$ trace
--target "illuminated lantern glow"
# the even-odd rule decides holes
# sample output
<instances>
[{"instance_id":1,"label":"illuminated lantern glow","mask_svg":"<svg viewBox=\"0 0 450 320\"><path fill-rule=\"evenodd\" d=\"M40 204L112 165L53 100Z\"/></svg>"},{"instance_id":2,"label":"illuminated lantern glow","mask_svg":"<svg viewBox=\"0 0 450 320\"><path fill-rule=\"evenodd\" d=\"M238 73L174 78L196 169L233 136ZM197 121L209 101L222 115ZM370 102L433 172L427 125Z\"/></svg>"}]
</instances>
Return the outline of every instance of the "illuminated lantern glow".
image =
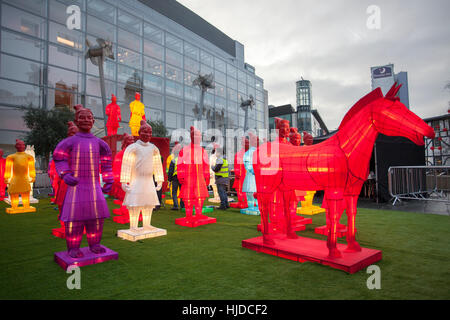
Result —
<instances>
[{"instance_id":1,"label":"illuminated lantern glow","mask_svg":"<svg viewBox=\"0 0 450 320\"><path fill-rule=\"evenodd\" d=\"M107 129L107 136L116 135L117 131L119 127L119 123L121 120L121 110L119 106L116 102L117 102L117 98L113 93L111 98L112 102L106 106L105 112L107 117L107 121L106 125Z\"/></svg>"},{"instance_id":2,"label":"illuminated lantern glow","mask_svg":"<svg viewBox=\"0 0 450 320\"><path fill-rule=\"evenodd\" d=\"M123 155L120 177L120 181L123 189L126 193L122 204L128 208L130 220L130 226L129 230L119 230L116 235L123 239L133 241L165 235L167 234L166 230L157 228L151 225L151 220L154 207L160 204L157 193L162 187L164 180L164 173L159 150L154 144L150 143L152 135L152 127L142 119L139 131L139 139L134 143L127 146ZM142 213L142 228L138 227L140 213ZM153 177L157 183L157 187L155 188Z\"/></svg>"},{"instance_id":3,"label":"illuminated lantern glow","mask_svg":"<svg viewBox=\"0 0 450 320\"><path fill-rule=\"evenodd\" d=\"M5 189L7 185L4 178L5 172L6 160L7 159L3 158L3 153L4 155L3 149L0 149L0 201L3 201L5 197Z\"/></svg>"},{"instance_id":4,"label":"illuminated lantern glow","mask_svg":"<svg viewBox=\"0 0 450 320\"><path fill-rule=\"evenodd\" d=\"M106 247L100 245L103 229L103 221L110 216L109 210L103 193L109 193L114 180L112 169L111 151L107 143L91 134L91 130L94 124L94 119L92 111L80 105L75 105L75 124L79 130L76 134L59 142L54 151L53 158L58 173L68 187L64 198L60 220L64 222L67 248L65 252L55 253L55 260L63 267L61 260L73 262L84 259L87 250L80 250L81 242L84 228L86 231L90 254L107 259L117 259L117 253L110 255ZM104 185L100 186L100 168ZM99 260L91 259L91 263L98 263Z\"/></svg>"},{"instance_id":5,"label":"illuminated lantern glow","mask_svg":"<svg viewBox=\"0 0 450 320\"><path fill-rule=\"evenodd\" d=\"M296 213L300 214L309 215L313 215L327 211L325 209L318 206L313 205L313 199L316 191L306 191L306 193L296 190L296 195L297 204L300 200L301 207L296 208ZM300 146L302 138L302 136L297 132L297 128L291 128L290 138L289 141L295 146ZM303 139L304 145L313 145L313 138L310 134L303 130ZM309 222L304 222L305 224Z\"/></svg>"},{"instance_id":6,"label":"illuminated lantern glow","mask_svg":"<svg viewBox=\"0 0 450 320\"><path fill-rule=\"evenodd\" d=\"M57 191L55 195L55 203L58 207L59 212L58 219L60 221L61 227L52 229L52 234L57 237L64 239L65 237L65 229L64 222L60 220L60 216L62 211L62 208L67 190L68 187L64 180L60 178L57 172L55 163L52 158L52 162L55 167L55 171L57 175L58 184ZM78 128L72 120L67 123L68 128L67 137L70 137L74 135L78 132Z\"/></svg>"},{"instance_id":7,"label":"illuminated lantern glow","mask_svg":"<svg viewBox=\"0 0 450 320\"><path fill-rule=\"evenodd\" d=\"M35 212L36 208L30 206L30 195L31 187L30 183L34 182L36 178L34 157L33 157L25 152L25 144L22 140L16 139L15 147L17 152L7 157L5 162L4 183L8 185L8 193L10 196L11 204L11 208L6 208L6 212L10 214L29 212ZM22 199L23 206L19 208L19 195Z\"/></svg>"},{"instance_id":8,"label":"illuminated lantern glow","mask_svg":"<svg viewBox=\"0 0 450 320\"><path fill-rule=\"evenodd\" d=\"M49 200L53 203L55 203L56 199L56 195L58 191L59 181L59 177L57 173L55 165L53 160L52 159L49 163L48 171L48 175L51 181L51 183L53 191L52 196L54 197Z\"/></svg>"},{"instance_id":9,"label":"illuminated lantern glow","mask_svg":"<svg viewBox=\"0 0 450 320\"><path fill-rule=\"evenodd\" d=\"M247 208L243 208L239 211L243 214L252 215L260 215L257 198L255 199L254 195L257 191L255 177L253 167L253 155L259 143L258 137L251 132L249 132L249 145L248 150L244 153L243 158L243 164L245 172L244 180L242 184L242 192L246 194L247 202Z\"/></svg>"},{"instance_id":10,"label":"illuminated lantern glow","mask_svg":"<svg viewBox=\"0 0 450 320\"><path fill-rule=\"evenodd\" d=\"M131 112L129 124L131 131L132 136L139 136L139 129L141 124L141 120L146 120L145 115L145 108L144 104L140 101L141 96L137 91L135 94L135 100L130 103L130 112Z\"/></svg>"},{"instance_id":11,"label":"illuminated lantern glow","mask_svg":"<svg viewBox=\"0 0 450 320\"><path fill-rule=\"evenodd\" d=\"M216 222L216 219L202 214L204 200L209 196L207 188L210 178L210 170L209 161L207 153L200 145L202 137L201 132L191 125L190 132L191 142L180 150L177 166L178 179L181 184L180 197L183 201L185 208L186 216L175 220L175 224L188 227L196 227L202 225ZM195 207L195 216L193 215Z\"/></svg>"},{"instance_id":12,"label":"illuminated lantern glow","mask_svg":"<svg viewBox=\"0 0 450 320\"><path fill-rule=\"evenodd\" d=\"M245 154L248 150L250 146L249 145L249 140L243 137L242 142L242 148L235 154L234 163L234 169L235 179L232 187L236 190L237 194L238 200L237 202L231 202L229 207L244 209L248 207L247 198L246 194L243 190L243 185L246 175L246 171L243 159Z\"/></svg>"},{"instance_id":13,"label":"illuminated lantern glow","mask_svg":"<svg viewBox=\"0 0 450 320\"><path fill-rule=\"evenodd\" d=\"M121 207L117 209L113 209L113 213L117 215L113 217L113 221L121 224L125 224L129 223L129 213L127 208L123 204L125 193L122 188L122 185L120 181L121 170L123 157L125 150L130 144L134 143L134 137L125 133L122 139L122 147L121 151L117 152L114 158L113 165L114 182L111 191L112 195L118 199L113 202Z\"/></svg>"},{"instance_id":14,"label":"illuminated lantern glow","mask_svg":"<svg viewBox=\"0 0 450 320\"><path fill-rule=\"evenodd\" d=\"M379 133L389 136L402 136L419 145L424 145L424 136L434 140L435 135L434 130L401 103L397 95L400 87L395 84L384 97L379 87L359 100L347 113L342 121L337 133L326 141L315 145L298 147L282 143L281 137L276 141L261 145L254 154L255 161L254 168L263 227L261 241L256 246L253 239L243 240L243 246L249 247L267 246L275 250L284 241L299 245L291 247L298 256L302 255L302 259L312 259L309 261L332 261L336 266L350 263L345 254L353 253L352 259L369 255L369 262L378 261L381 257L381 251L361 248L355 238L355 219L357 211L357 200L364 182L367 178L370 160L375 141ZM295 234L288 234L291 228L289 216L286 214L287 238L275 238L270 235L267 228L271 196L278 188L285 191L300 190L324 190L324 204L327 208L328 233L326 242L321 246L308 246L309 254L302 251L306 243L323 243L321 240L299 237ZM337 224L344 209L347 215L347 244L343 255L337 246ZM362 268L361 261L347 271L353 272ZM277 142L278 150L271 147Z\"/></svg>"}]
</instances>

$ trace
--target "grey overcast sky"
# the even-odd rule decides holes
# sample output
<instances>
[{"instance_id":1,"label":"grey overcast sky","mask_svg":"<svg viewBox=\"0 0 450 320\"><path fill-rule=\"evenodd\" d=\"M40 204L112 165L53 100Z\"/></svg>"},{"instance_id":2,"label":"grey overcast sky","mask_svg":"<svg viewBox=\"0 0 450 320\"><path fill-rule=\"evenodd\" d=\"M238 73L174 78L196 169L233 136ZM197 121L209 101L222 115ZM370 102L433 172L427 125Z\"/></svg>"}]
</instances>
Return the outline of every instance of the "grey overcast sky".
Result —
<instances>
[{"instance_id":1,"label":"grey overcast sky","mask_svg":"<svg viewBox=\"0 0 450 320\"><path fill-rule=\"evenodd\" d=\"M410 109L422 118L446 114L450 99L450 91L443 88L450 80L450 0L381 1L351 0L341 1L291 0L179 0L178 2L190 9L232 38L242 43L245 48L245 61L256 68L256 74L264 79L264 86L269 94L269 103L276 106L290 103L296 105L295 83L301 77L312 81L313 106L317 108L329 129L337 128L345 113L357 100L371 90L370 67L393 63L395 72L408 71ZM380 7L380 29L369 29L366 24L370 15L366 11L370 4Z\"/></svg>"}]
</instances>

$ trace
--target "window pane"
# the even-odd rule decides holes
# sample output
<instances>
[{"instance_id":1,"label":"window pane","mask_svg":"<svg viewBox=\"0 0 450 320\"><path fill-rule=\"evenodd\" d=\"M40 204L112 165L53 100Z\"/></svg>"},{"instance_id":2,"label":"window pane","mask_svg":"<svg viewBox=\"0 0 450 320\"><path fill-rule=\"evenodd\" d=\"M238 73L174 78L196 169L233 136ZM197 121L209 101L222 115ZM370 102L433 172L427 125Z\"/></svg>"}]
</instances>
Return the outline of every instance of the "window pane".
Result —
<instances>
[{"instance_id":1,"label":"window pane","mask_svg":"<svg viewBox=\"0 0 450 320\"><path fill-rule=\"evenodd\" d=\"M23 116L25 112L21 110L16 108L4 107L0 107L0 128L7 130L28 130L23 120ZM2 138L4 138L4 134L6 133L2 132Z\"/></svg>"},{"instance_id":2,"label":"window pane","mask_svg":"<svg viewBox=\"0 0 450 320\"><path fill-rule=\"evenodd\" d=\"M103 119L103 109L102 102L101 98L96 97L86 96L86 103L88 107L93 113L95 118L98 118ZM103 126L103 124L99 124L99 126Z\"/></svg>"},{"instance_id":3,"label":"window pane","mask_svg":"<svg viewBox=\"0 0 450 320\"><path fill-rule=\"evenodd\" d=\"M247 87L245 83L238 81L238 91L244 94L245 96L247 93Z\"/></svg>"},{"instance_id":4,"label":"window pane","mask_svg":"<svg viewBox=\"0 0 450 320\"><path fill-rule=\"evenodd\" d=\"M164 73L164 66L162 62L158 60L154 59L144 56L144 70L155 75L162 76Z\"/></svg>"},{"instance_id":5,"label":"window pane","mask_svg":"<svg viewBox=\"0 0 450 320\"><path fill-rule=\"evenodd\" d=\"M229 111L228 116L228 125L227 123L228 128L237 128L238 126L238 118L237 114L231 113Z\"/></svg>"},{"instance_id":6,"label":"window pane","mask_svg":"<svg viewBox=\"0 0 450 320\"><path fill-rule=\"evenodd\" d=\"M126 47L135 51L140 52L140 45L141 41L139 36L123 30L119 28L118 35L118 44Z\"/></svg>"},{"instance_id":7,"label":"window pane","mask_svg":"<svg viewBox=\"0 0 450 320\"><path fill-rule=\"evenodd\" d=\"M37 14L42 16L46 16L45 0L4 0L4 2L8 2L13 4L16 6L32 12L32 13Z\"/></svg>"},{"instance_id":8,"label":"window pane","mask_svg":"<svg viewBox=\"0 0 450 320\"><path fill-rule=\"evenodd\" d=\"M99 38L101 38L105 40L109 40L113 42L116 42L116 38L115 33L116 28L112 25L103 21L92 16L88 15L87 20L87 33ZM92 43L95 44L97 43Z\"/></svg>"},{"instance_id":9,"label":"window pane","mask_svg":"<svg viewBox=\"0 0 450 320\"><path fill-rule=\"evenodd\" d=\"M59 107L72 108L72 106L78 103L81 103L77 94L73 92L66 91L60 90L56 90L52 88L48 88L47 103L47 109L51 109L55 107Z\"/></svg>"},{"instance_id":10,"label":"window pane","mask_svg":"<svg viewBox=\"0 0 450 320\"><path fill-rule=\"evenodd\" d=\"M1 8L2 14L2 25L11 29L37 37L45 39L46 29L45 27L46 25L45 19L39 17L20 10L14 8L10 6L3 4Z\"/></svg>"},{"instance_id":11,"label":"window pane","mask_svg":"<svg viewBox=\"0 0 450 320\"><path fill-rule=\"evenodd\" d=\"M63 69L58 68L50 66L48 68L48 86L56 88L75 92L81 89L81 74Z\"/></svg>"},{"instance_id":12,"label":"window pane","mask_svg":"<svg viewBox=\"0 0 450 320\"><path fill-rule=\"evenodd\" d=\"M87 0L87 11L92 14L96 15L96 16L108 21L115 21L116 10L113 6L101 0Z\"/></svg>"},{"instance_id":13,"label":"window pane","mask_svg":"<svg viewBox=\"0 0 450 320\"><path fill-rule=\"evenodd\" d=\"M121 10L119 10L118 21L118 25L123 28L131 32L133 32L139 35L141 35L141 27L142 23L141 19L140 19Z\"/></svg>"},{"instance_id":14,"label":"window pane","mask_svg":"<svg viewBox=\"0 0 450 320\"><path fill-rule=\"evenodd\" d=\"M108 58L104 63L104 73L105 79L113 80L114 81L115 80L116 68L116 64L110 60ZM87 60L86 61L87 73L95 76L99 77L99 70L98 66L94 65L89 59Z\"/></svg>"},{"instance_id":15,"label":"window pane","mask_svg":"<svg viewBox=\"0 0 450 320\"><path fill-rule=\"evenodd\" d=\"M147 89L151 89L160 92L162 92L163 88L163 79L157 76L151 74L145 73L144 74L144 88Z\"/></svg>"},{"instance_id":16,"label":"window pane","mask_svg":"<svg viewBox=\"0 0 450 320\"><path fill-rule=\"evenodd\" d=\"M236 67L232 66L234 65L228 64L227 65L227 74L232 77L235 78L237 78L237 71Z\"/></svg>"},{"instance_id":17,"label":"window pane","mask_svg":"<svg viewBox=\"0 0 450 320\"><path fill-rule=\"evenodd\" d=\"M180 54L171 50L167 49L166 50L166 63L169 63L175 66L182 68L183 66L183 56Z\"/></svg>"},{"instance_id":18,"label":"window pane","mask_svg":"<svg viewBox=\"0 0 450 320\"><path fill-rule=\"evenodd\" d=\"M184 55L192 59L197 60L199 59L199 49L196 47L186 42L184 44Z\"/></svg>"},{"instance_id":19,"label":"window pane","mask_svg":"<svg viewBox=\"0 0 450 320\"><path fill-rule=\"evenodd\" d=\"M117 51L117 62L122 63L134 68L139 69L141 69L141 55L138 53L122 47L118 46Z\"/></svg>"},{"instance_id":20,"label":"window pane","mask_svg":"<svg viewBox=\"0 0 450 320\"><path fill-rule=\"evenodd\" d=\"M173 81L169 80L166 79L166 93L180 97L184 96L183 95L183 86L180 84Z\"/></svg>"},{"instance_id":21,"label":"window pane","mask_svg":"<svg viewBox=\"0 0 450 320\"><path fill-rule=\"evenodd\" d=\"M174 50L178 52L178 53L182 53L183 51L183 45L182 40L168 33L166 33L166 37L165 41L166 47Z\"/></svg>"},{"instance_id":22,"label":"window pane","mask_svg":"<svg viewBox=\"0 0 450 320\"><path fill-rule=\"evenodd\" d=\"M185 99L190 100L196 102L200 101L199 100L199 94L200 94L199 90L191 86L189 86L185 85ZM187 108L186 110L188 110Z\"/></svg>"},{"instance_id":23,"label":"window pane","mask_svg":"<svg viewBox=\"0 0 450 320\"><path fill-rule=\"evenodd\" d=\"M145 108L146 116L146 118L152 121L163 121L163 112L160 110L149 108ZM149 114L149 116L146 115Z\"/></svg>"},{"instance_id":24,"label":"window pane","mask_svg":"<svg viewBox=\"0 0 450 320\"><path fill-rule=\"evenodd\" d=\"M201 51L200 56L200 60L202 63L211 67L213 66L213 56L207 52Z\"/></svg>"},{"instance_id":25,"label":"window pane","mask_svg":"<svg viewBox=\"0 0 450 320\"><path fill-rule=\"evenodd\" d=\"M259 100L263 101L264 99L264 97L262 91L256 90L256 99Z\"/></svg>"},{"instance_id":26,"label":"window pane","mask_svg":"<svg viewBox=\"0 0 450 320\"><path fill-rule=\"evenodd\" d=\"M216 96L215 99L215 108L220 110L221 109L225 109L226 107L226 99L222 97L218 96Z\"/></svg>"},{"instance_id":27,"label":"window pane","mask_svg":"<svg viewBox=\"0 0 450 320\"><path fill-rule=\"evenodd\" d=\"M183 82L183 73L181 69L176 68L169 65L167 65L166 70L166 78L171 80L179 82Z\"/></svg>"},{"instance_id":28,"label":"window pane","mask_svg":"<svg viewBox=\"0 0 450 320\"><path fill-rule=\"evenodd\" d=\"M244 82L246 82L246 76L245 72L244 72L240 70L238 70L238 80Z\"/></svg>"},{"instance_id":29,"label":"window pane","mask_svg":"<svg viewBox=\"0 0 450 320\"><path fill-rule=\"evenodd\" d=\"M38 85L42 84L43 67L41 64L7 55L2 54L0 60L0 75L3 77L21 81L28 82L33 84Z\"/></svg>"},{"instance_id":30,"label":"window pane","mask_svg":"<svg viewBox=\"0 0 450 320\"><path fill-rule=\"evenodd\" d=\"M222 97L226 97L226 93L225 88L224 86L216 83L215 88L215 94Z\"/></svg>"},{"instance_id":31,"label":"window pane","mask_svg":"<svg viewBox=\"0 0 450 320\"><path fill-rule=\"evenodd\" d=\"M144 23L144 37L153 41L159 44L163 44L163 31L160 29L150 24L146 23Z\"/></svg>"},{"instance_id":32,"label":"window pane","mask_svg":"<svg viewBox=\"0 0 450 320\"><path fill-rule=\"evenodd\" d=\"M176 99L169 97L167 97L166 100L166 111L178 113L184 113L183 102L184 101Z\"/></svg>"},{"instance_id":33,"label":"window pane","mask_svg":"<svg viewBox=\"0 0 450 320\"><path fill-rule=\"evenodd\" d=\"M263 81L258 79L255 79L255 83L256 89L261 90L263 90Z\"/></svg>"},{"instance_id":34,"label":"window pane","mask_svg":"<svg viewBox=\"0 0 450 320\"><path fill-rule=\"evenodd\" d=\"M58 1L54 0L50 0L49 3L50 14L49 15L50 19L54 20L62 24L66 24L67 19L69 15L66 13L66 9L72 4L76 4L74 3L68 4L64 4ZM82 27L84 23L84 19L82 17L81 22Z\"/></svg>"},{"instance_id":35,"label":"window pane","mask_svg":"<svg viewBox=\"0 0 450 320\"><path fill-rule=\"evenodd\" d=\"M89 96L90 95L101 97L100 78L91 76L87 76L86 81L86 92ZM107 100L112 94L116 95L116 92L115 83L111 81L105 80L105 93Z\"/></svg>"},{"instance_id":36,"label":"window pane","mask_svg":"<svg viewBox=\"0 0 450 320\"><path fill-rule=\"evenodd\" d=\"M228 88L227 92L227 96L229 100L233 101L237 101L237 93L236 91L229 88Z\"/></svg>"},{"instance_id":37,"label":"window pane","mask_svg":"<svg viewBox=\"0 0 450 320\"><path fill-rule=\"evenodd\" d=\"M192 86L192 84L195 78L197 78L197 75L192 73L186 72L185 70L184 75L184 83L189 86Z\"/></svg>"},{"instance_id":38,"label":"window pane","mask_svg":"<svg viewBox=\"0 0 450 320\"><path fill-rule=\"evenodd\" d=\"M32 59L40 61L43 61L43 43L39 40L34 40L31 38L22 35L16 34L2 30L1 35L1 42L2 46L1 48L4 52L18 55L23 57Z\"/></svg>"},{"instance_id":39,"label":"window pane","mask_svg":"<svg viewBox=\"0 0 450 320\"><path fill-rule=\"evenodd\" d=\"M184 62L184 69L193 73L198 73L200 69L199 64L200 63L192 59L185 57Z\"/></svg>"},{"instance_id":40,"label":"window pane","mask_svg":"<svg viewBox=\"0 0 450 320\"><path fill-rule=\"evenodd\" d=\"M175 129L178 128L182 128L184 122L183 117L182 115L169 112L166 111L166 126L169 128Z\"/></svg>"},{"instance_id":41,"label":"window pane","mask_svg":"<svg viewBox=\"0 0 450 320\"><path fill-rule=\"evenodd\" d=\"M81 32L76 30L69 30L65 25L61 25L53 22L49 22L49 41L59 44L59 45L78 50L83 50L83 36Z\"/></svg>"},{"instance_id":42,"label":"window pane","mask_svg":"<svg viewBox=\"0 0 450 320\"><path fill-rule=\"evenodd\" d=\"M247 85L254 87L255 85L255 80L254 76L253 76L249 74L247 74Z\"/></svg>"},{"instance_id":43,"label":"window pane","mask_svg":"<svg viewBox=\"0 0 450 320\"><path fill-rule=\"evenodd\" d=\"M202 75L211 74L211 72L214 76L214 73L213 69L202 64L201 63L200 70L200 71Z\"/></svg>"},{"instance_id":44,"label":"window pane","mask_svg":"<svg viewBox=\"0 0 450 320\"><path fill-rule=\"evenodd\" d=\"M75 71L82 72L82 60L81 53L77 51L72 50L59 46L49 45L49 64L51 64L75 70ZM90 61L89 62L91 65Z\"/></svg>"},{"instance_id":45,"label":"window pane","mask_svg":"<svg viewBox=\"0 0 450 320\"><path fill-rule=\"evenodd\" d=\"M146 106L149 106L153 108L162 109L163 107L163 96L160 94L144 90L143 97L143 101ZM152 120L157 120L153 118L152 114L150 114L150 118L146 116L146 118Z\"/></svg>"},{"instance_id":46,"label":"window pane","mask_svg":"<svg viewBox=\"0 0 450 320\"><path fill-rule=\"evenodd\" d=\"M209 107L213 107L214 103L214 95L210 93L206 92L204 98L204 105Z\"/></svg>"},{"instance_id":47,"label":"window pane","mask_svg":"<svg viewBox=\"0 0 450 320\"><path fill-rule=\"evenodd\" d=\"M230 88L236 90L237 90L237 80L228 76L227 79L227 84L228 88Z\"/></svg>"},{"instance_id":48,"label":"window pane","mask_svg":"<svg viewBox=\"0 0 450 320\"><path fill-rule=\"evenodd\" d=\"M126 83L128 81L130 81L136 84L140 84L141 82L142 77L140 72L135 69L119 64L118 67L118 81Z\"/></svg>"},{"instance_id":49,"label":"window pane","mask_svg":"<svg viewBox=\"0 0 450 320\"><path fill-rule=\"evenodd\" d=\"M39 87L6 80L0 79L0 103L21 106L27 106L40 107L41 93Z\"/></svg>"},{"instance_id":50,"label":"window pane","mask_svg":"<svg viewBox=\"0 0 450 320\"><path fill-rule=\"evenodd\" d=\"M216 57L214 57L214 63L215 69L220 71L224 73L226 73L226 63L222 60Z\"/></svg>"},{"instance_id":51,"label":"window pane","mask_svg":"<svg viewBox=\"0 0 450 320\"><path fill-rule=\"evenodd\" d=\"M219 71L215 71L215 81L220 83L224 85L226 84L226 74Z\"/></svg>"},{"instance_id":52,"label":"window pane","mask_svg":"<svg viewBox=\"0 0 450 320\"><path fill-rule=\"evenodd\" d=\"M145 40L144 43L144 54L156 58L160 60L164 60L164 48L161 46L149 41Z\"/></svg>"},{"instance_id":53,"label":"window pane","mask_svg":"<svg viewBox=\"0 0 450 320\"><path fill-rule=\"evenodd\" d=\"M256 95L256 91L255 88L248 86L247 87L247 93L250 98L250 96L251 94L254 99Z\"/></svg>"}]
</instances>

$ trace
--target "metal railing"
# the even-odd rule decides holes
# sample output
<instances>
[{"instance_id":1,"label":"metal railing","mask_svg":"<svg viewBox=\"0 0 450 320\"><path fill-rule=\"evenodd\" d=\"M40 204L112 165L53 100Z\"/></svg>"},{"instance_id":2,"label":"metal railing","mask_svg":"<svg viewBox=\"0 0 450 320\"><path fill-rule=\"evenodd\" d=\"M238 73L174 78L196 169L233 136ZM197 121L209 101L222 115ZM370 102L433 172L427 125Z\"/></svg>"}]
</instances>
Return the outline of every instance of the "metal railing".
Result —
<instances>
[{"instance_id":1,"label":"metal railing","mask_svg":"<svg viewBox=\"0 0 450 320\"><path fill-rule=\"evenodd\" d=\"M450 203L450 166L395 166L388 169L388 180L389 192L392 198L393 204L394 206L398 200L400 203L402 199L433 201L445 202Z\"/></svg>"}]
</instances>

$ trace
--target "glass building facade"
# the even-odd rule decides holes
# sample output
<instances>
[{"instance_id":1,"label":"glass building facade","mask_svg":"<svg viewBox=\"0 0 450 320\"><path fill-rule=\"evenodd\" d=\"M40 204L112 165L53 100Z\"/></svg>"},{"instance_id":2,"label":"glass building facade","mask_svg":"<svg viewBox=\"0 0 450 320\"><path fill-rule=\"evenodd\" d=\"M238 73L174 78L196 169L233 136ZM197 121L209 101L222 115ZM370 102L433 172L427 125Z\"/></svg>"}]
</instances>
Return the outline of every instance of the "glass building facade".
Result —
<instances>
[{"instance_id":1,"label":"glass building facade","mask_svg":"<svg viewBox=\"0 0 450 320\"><path fill-rule=\"evenodd\" d=\"M104 66L106 97L109 104L112 93L116 95L122 112L122 122L118 133L130 132L128 125L130 113L129 104L134 98L135 92L140 92L148 120L162 120L169 131L179 128L188 128L194 122L201 91L191 83L199 74L213 73L216 87L206 92L204 102L206 109L203 116L208 128L243 128L244 114L240 107L241 96L245 101L251 94L255 99L255 108L249 111L249 128L267 128L267 93L264 89L262 79L255 75L255 69L244 62L244 46L227 36L186 8L172 0L145 1L125 0L1 0L0 37L0 146L11 145L26 130L19 107L30 105L37 108L69 107L80 102L91 109L96 117L96 133L103 136L103 116L98 67L85 58L87 40L94 45L99 37L113 42L114 59L106 59ZM66 24L71 14L65 12L70 4L80 7L80 29L69 29ZM191 14L200 24L196 30L207 30L212 37L208 39L191 28L183 26L183 18ZM157 10L168 4L179 10L179 21L174 21L168 14ZM228 49L221 45L220 40L228 44Z\"/></svg>"}]
</instances>

